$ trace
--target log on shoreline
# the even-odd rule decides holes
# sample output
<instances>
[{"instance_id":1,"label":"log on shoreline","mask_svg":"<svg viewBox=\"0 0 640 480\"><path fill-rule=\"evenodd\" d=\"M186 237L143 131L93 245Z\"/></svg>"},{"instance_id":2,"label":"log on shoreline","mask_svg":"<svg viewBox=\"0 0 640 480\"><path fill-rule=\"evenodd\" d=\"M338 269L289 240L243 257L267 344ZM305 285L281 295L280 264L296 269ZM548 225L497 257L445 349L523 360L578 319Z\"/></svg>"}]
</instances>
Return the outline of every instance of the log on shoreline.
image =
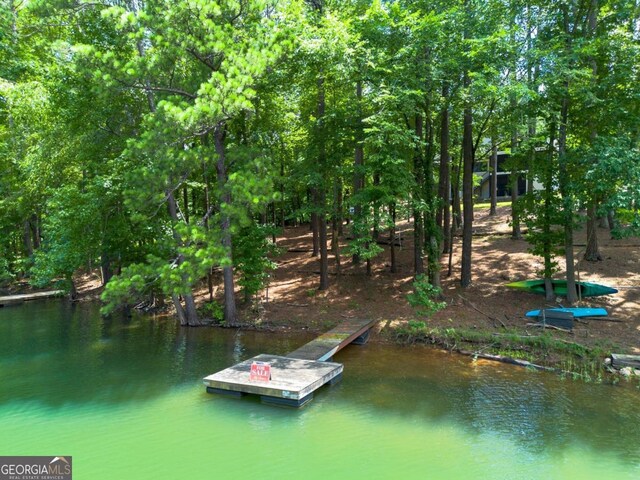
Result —
<instances>
[{"instance_id":1,"label":"log on shoreline","mask_svg":"<svg viewBox=\"0 0 640 480\"><path fill-rule=\"evenodd\" d=\"M612 367L616 369L620 369L626 367L630 367L636 369L640 369L640 355L611 354Z\"/></svg>"}]
</instances>

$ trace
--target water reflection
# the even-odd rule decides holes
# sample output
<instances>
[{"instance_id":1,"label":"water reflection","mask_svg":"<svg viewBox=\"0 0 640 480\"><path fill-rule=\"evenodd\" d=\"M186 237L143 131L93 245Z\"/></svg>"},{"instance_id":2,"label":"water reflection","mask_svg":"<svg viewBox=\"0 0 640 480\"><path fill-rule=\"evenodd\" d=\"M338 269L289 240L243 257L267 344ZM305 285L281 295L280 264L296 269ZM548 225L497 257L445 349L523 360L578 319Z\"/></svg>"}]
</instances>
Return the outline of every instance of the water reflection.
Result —
<instances>
[{"instance_id":1,"label":"water reflection","mask_svg":"<svg viewBox=\"0 0 640 480\"><path fill-rule=\"evenodd\" d=\"M555 376L491 362L480 362L427 348L372 344L362 347L351 347L336 355L335 360L345 364L344 381L334 387L321 390L309 408L300 412L275 410L251 402L222 400L204 394L199 382L203 376L260 353L285 354L309 340L309 335L297 336L215 329L185 329L166 319L140 318L99 318L96 305L51 301L29 304L16 308L0 309L0 407L37 402L51 409L71 405L85 406L92 403L118 405L160 398L178 387L193 386L194 396L200 395L208 408L233 408L242 412L254 432L295 424L300 428L313 423L322 412L329 412L334 434L347 436L353 424L373 425L381 416L399 418L397 424L426 425L433 429L454 424L469 433L469 450L477 447L475 439L483 445L495 438L502 438L518 446L519 455L561 455L568 445L580 445L594 452L606 452L618 456L622 462L640 465L637 441L640 428L639 391L629 386L591 385L561 379ZM407 432L389 432L389 441L402 441Z\"/></svg>"},{"instance_id":2,"label":"water reflection","mask_svg":"<svg viewBox=\"0 0 640 480\"><path fill-rule=\"evenodd\" d=\"M537 454L551 450L560 452L568 445L580 444L595 451L611 451L625 461L637 463L640 469L640 451L636 446L640 424L640 391L632 385L601 385L565 380L554 375L491 362L478 365L472 359L420 347L393 348L372 344L363 349L351 348L338 355L335 360L346 363L344 384L356 384L348 395L357 397L359 401L412 420L446 424L453 421L473 435L489 434L513 441L530 453Z\"/></svg>"},{"instance_id":3,"label":"water reflection","mask_svg":"<svg viewBox=\"0 0 640 480\"><path fill-rule=\"evenodd\" d=\"M120 317L100 318L95 305L87 304L70 305L66 302L55 301L27 304L21 308L0 309L0 404L22 400L36 400L53 406L71 403L98 402L123 402L149 399L167 392L177 385L196 382L202 377L229 364L259 353L261 347L282 354L305 341L288 338L269 343L268 337L251 332L222 331L214 329L193 329L181 328L173 321L144 317L132 318Z\"/></svg>"}]
</instances>

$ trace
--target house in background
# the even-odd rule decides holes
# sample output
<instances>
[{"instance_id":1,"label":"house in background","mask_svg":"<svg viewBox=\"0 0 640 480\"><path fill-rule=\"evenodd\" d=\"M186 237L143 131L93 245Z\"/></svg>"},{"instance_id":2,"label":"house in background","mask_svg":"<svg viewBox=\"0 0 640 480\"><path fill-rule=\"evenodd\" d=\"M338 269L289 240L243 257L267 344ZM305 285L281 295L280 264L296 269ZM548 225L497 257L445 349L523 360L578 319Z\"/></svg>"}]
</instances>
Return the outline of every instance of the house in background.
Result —
<instances>
[{"instance_id":1,"label":"house in background","mask_svg":"<svg viewBox=\"0 0 640 480\"><path fill-rule=\"evenodd\" d=\"M498 199L505 199L510 198L511 192L511 184L510 171L506 167L507 160L509 159L509 154L505 152L498 152L497 157L497 195ZM475 161L474 174L481 177L481 181L479 186L475 188L475 192L478 199L483 200L489 200L491 196L491 178L490 157ZM523 195L527 192L529 187L526 176L527 171L521 173L518 183L518 194ZM533 184L533 188L538 191L543 186L534 180Z\"/></svg>"}]
</instances>

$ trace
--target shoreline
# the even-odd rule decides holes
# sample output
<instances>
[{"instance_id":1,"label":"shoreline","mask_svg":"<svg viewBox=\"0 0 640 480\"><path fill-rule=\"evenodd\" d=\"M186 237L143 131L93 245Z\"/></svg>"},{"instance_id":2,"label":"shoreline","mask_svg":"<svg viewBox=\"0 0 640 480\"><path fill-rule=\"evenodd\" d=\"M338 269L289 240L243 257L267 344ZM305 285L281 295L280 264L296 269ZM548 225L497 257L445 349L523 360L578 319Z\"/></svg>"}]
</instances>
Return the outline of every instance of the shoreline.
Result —
<instances>
[{"instance_id":1,"label":"shoreline","mask_svg":"<svg viewBox=\"0 0 640 480\"><path fill-rule=\"evenodd\" d=\"M550 331L541 331L539 335L523 334L502 325L501 331L474 325L473 329L429 327L425 321L381 320L373 327L370 342L382 344L394 344L402 346L417 345L436 348L460 355L542 371L585 381L602 383L607 380L614 384L625 378L630 381L637 380L640 389L640 370L625 376L618 370L613 369L607 361L611 354L624 352L613 352L557 338ZM330 328L321 328L317 325L301 325L295 322L271 321L249 315L251 309L247 307L240 310L245 321L234 327L225 326L214 319L203 316L204 325L198 327L180 326L180 328L219 328L274 333L284 335L291 333L302 333L320 335L339 323L342 319L335 321L326 320ZM94 282L86 282L79 287L79 297L72 302L100 302L101 287L96 287ZM161 321L178 321L169 303L163 309L134 308L140 315L157 317ZM21 292L37 293L41 289L28 289L20 288Z\"/></svg>"},{"instance_id":2,"label":"shoreline","mask_svg":"<svg viewBox=\"0 0 640 480\"><path fill-rule=\"evenodd\" d=\"M453 329L443 332L425 327L413 328L404 324L392 326L393 321L387 320L385 325L380 328L381 321L373 327L369 342L402 346L419 345L438 349L464 356L536 370L590 382L603 383L609 378L609 383L616 384L623 378L630 381L637 380L640 389L640 370L635 374L625 375L611 367L607 360L613 352L592 349L578 343L556 339L548 332L526 337L513 333L500 334L488 329L478 329L472 332ZM308 328L299 328L294 324L244 323L234 327L225 326L212 319L205 319L207 324L200 327L181 327L185 328L219 328L263 332L271 332L282 335L290 333L302 333L320 335L327 330ZM530 341L519 342L523 338ZM166 312L163 317L172 315Z\"/></svg>"}]
</instances>

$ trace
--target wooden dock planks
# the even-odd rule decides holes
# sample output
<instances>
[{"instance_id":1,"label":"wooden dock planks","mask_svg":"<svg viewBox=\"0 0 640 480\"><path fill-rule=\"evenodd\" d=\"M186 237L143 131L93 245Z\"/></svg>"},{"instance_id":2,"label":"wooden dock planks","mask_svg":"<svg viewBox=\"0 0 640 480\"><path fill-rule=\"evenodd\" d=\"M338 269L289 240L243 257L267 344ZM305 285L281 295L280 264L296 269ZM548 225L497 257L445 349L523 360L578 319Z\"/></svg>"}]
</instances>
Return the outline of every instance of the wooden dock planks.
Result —
<instances>
[{"instance_id":1,"label":"wooden dock planks","mask_svg":"<svg viewBox=\"0 0 640 480\"><path fill-rule=\"evenodd\" d=\"M20 304L26 301L63 296L65 292L62 290L53 290L55 291L34 292L36 293L14 295L8 296L4 296L0 297L0 306L6 306L11 305Z\"/></svg>"},{"instance_id":2,"label":"wooden dock planks","mask_svg":"<svg viewBox=\"0 0 640 480\"><path fill-rule=\"evenodd\" d=\"M287 354L287 357L310 360L323 361L330 359L334 354L360 337L366 334L377 321L362 319L350 319L343 322L333 329L294 351Z\"/></svg>"},{"instance_id":3,"label":"wooden dock planks","mask_svg":"<svg viewBox=\"0 0 640 480\"><path fill-rule=\"evenodd\" d=\"M262 354L204 378L204 382L209 392L216 393L237 392L260 395L263 401L299 407L311 400L314 391L340 376L343 370L343 365L338 363L312 361L265 354ZM255 362L265 362L271 364L271 378L270 382L254 381L250 380L251 363Z\"/></svg>"},{"instance_id":4,"label":"wooden dock planks","mask_svg":"<svg viewBox=\"0 0 640 480\"><path fill-rule=\"evenodd\" d=\"M327 361L338 351L351 343L363 344L367 340L369 331L376 321L351 319L344 322L335 328L300 348L284 356L262 354L204 378L203 382L206 386L207 392L237 396L248 394L259 395L263 403L300 408L313 398L313 392L327 383L337 382L341 377L343 369L342 364ZM252 362L264 362L271 366L271 381L251 380L250 375Z\"/></svg>"}]
</instances>

